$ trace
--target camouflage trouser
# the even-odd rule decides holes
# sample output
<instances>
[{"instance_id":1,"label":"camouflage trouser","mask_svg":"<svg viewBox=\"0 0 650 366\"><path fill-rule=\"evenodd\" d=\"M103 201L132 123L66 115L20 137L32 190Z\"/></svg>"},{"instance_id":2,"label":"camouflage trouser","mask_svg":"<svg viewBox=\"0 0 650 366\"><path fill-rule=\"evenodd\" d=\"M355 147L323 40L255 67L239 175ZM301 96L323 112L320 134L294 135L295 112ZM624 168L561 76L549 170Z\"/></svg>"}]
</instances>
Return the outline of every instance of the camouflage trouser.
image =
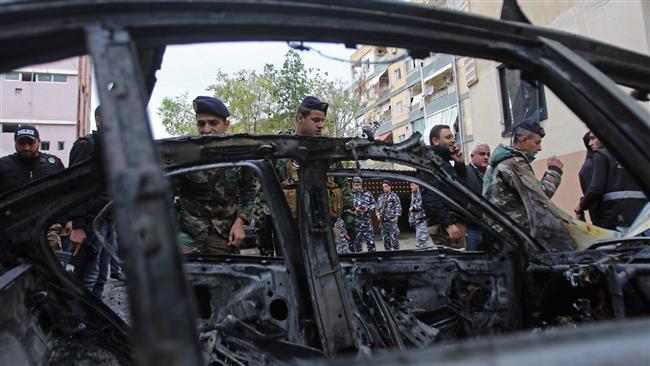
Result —
<instances>
[{"instance_id":1,"label":"camouflage trouser","mask_svg":"<svg viewBox=\"0 0 650 366\"><path fill-rule=\"evenodd\" d=\"M187 233L180 231L178 235L178 242L181 247L182 254L239 254L239 248L227 245L227 240L223 238L215 232L210 232L206 237L200 238L193 238Z\"/></svg>"},{"instance_id":2,"label":"camouflage trouser","mask_svg":"<svg viewBox=\"0 0 650 366\"><path fill-rule=\"evenodd\" d=\"M381 223L381 233L383 238L385 250L399 250L399 241L398 239L400 232L396 221L389 221Z\"/></svg>"},{"instance_id":3,"label":"camouflage trouser","mask_svg":"<svg viewBox=\"0 0 650 366\"><path fill-rule=\"evenodd\" d=\"M349 243L347 239L345 237L346 232L345 229L341 229L336 227L333 229L336 245L336 249L337 253L342 254L350 253L349 252Z\"/></svg>"},{"instance_id":4,"label":"camouflage trouser","mask_svg":"<svg viewBox=\"0 0 650 366\"><path fill-rule=\"evenodd\" d=\"M360 220L355 223L355 235L352 241L350 248L351 252L361 252L363 249L363 241L366 240L368 252L372 252L376 250L374 240L374 232L371 221L369 220Z\"/></svg>"},{"instance_id":5,"label":"camouflage trouser","mask_svg":"<svg viewBox=\"0 0 650 366\"><path fill-rule=\"evenodd\" d=\"M429 235L432 240L434 245L441 246L445 246L453 248L462 249L466 247L466 232L467 232L465 224L455 224L459 229L461 233L461 239L458 241L452 241L449 236L445 228L440 225L434 225L427 228Z\"/></svg>"},{"instance_id":6,"label":"camouflage trouser","mask_svg":"<svg viewBox=\"0 0 650 366\"><path fill-rule=\"evenodd\" d=\"M420 222L415 225L416 237L416 245L418 248L422 248L427 246L427 244L429 237L426 220Z\"/></svg>"}]
</instances>

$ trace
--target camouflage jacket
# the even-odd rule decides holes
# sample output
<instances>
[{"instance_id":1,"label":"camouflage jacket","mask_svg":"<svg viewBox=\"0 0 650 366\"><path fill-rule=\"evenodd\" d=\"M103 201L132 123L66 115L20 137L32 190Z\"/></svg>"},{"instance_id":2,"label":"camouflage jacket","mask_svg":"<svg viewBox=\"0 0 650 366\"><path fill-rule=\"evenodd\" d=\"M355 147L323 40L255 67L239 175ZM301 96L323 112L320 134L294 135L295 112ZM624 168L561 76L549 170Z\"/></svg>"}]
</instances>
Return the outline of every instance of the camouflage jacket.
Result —
<instances>
[{"instance_id":1,"label":"camouflage jacket","mask_svg":"<svg viewBox=\"0 0 650 366\"><path fill-rule=\"evenodd\" d=\"M356 213L356 217L357 221L369 221L371 218L371 211L375 210L376 206L376 202L371 192L364 190L359 192L352 190L352 199L355 209L364 207L368 210L364 213Z\"/></svg>"},{"instance_id":2,"label":"camouflage jacket","mask_svg":"<svg viewBox=\"0 0 650 366\"><path fill-rule=\"evenodd\" d=\"M534 157L513 147L505 146L501 144L494 151L490 160L490 167L484 176L483 195L492 203L516 222L528 230L540 243L549 250L570 250L575 248L575 243L570 234L567 230L560 215L555 213L555 206L550 200L560 184L562 172L559 168L553 167L546 171L541 180L537 180L530 164L534 159Z\"/></svg>"},{"instance_id":3,"label":"camouflage jacket","mask_svg":"<svg viewBox=\"0 0 650 366\"><path fill-rule=\"evenodd\" d=\"M383 193L378 197L376 207L376 211L379 218L382 223L395 220L397 216L401 216L402 210L400 201L398 196L393 192Z\"/></svg>"},{"instance_id":4,"label":"camouflage jacket","mask_svg":"<svg viewBox=\"0 0 650 366\"><path fill-rule=\"evenodd\" d=\"M196 239L207 235L212 227L221 236L227 239L231 227L237 217L241 218L246 224L251 221L255 190L257 181L252 170L245 168L229 168L198 171L184 174L174 177L172 182L174 193L178 196L180 221L181 230Z\"/></svg>"},{"instance_id":5,"label":"camouflage jacket","mask_svg":"<svg viewBox=\"0 0 650 366\"><path fill-rule=\"evenodd\" d=\"M421 189L419 189L411 193L411 201L409 211L409 224L414 225L426 220L426 215L424 209L422 200Z\"/></svg>"},{"instance_id":6,"label":"camouflage jacket","mask_svg":"<svg viewBox=\"0 0 650 366\"><path fill-rule=\"evenodd\" d=\"M345 223L347 234L354 233L355 211L352 199L351 190L346 177L341 177L333 178L328 176L328 190L330 198L330 206L339 206L341 212L340 216ZM286 159L279 159L276 163L276 167L283 189L287 187L292 187L297 190L297 185L299 178L299 167ZM338 188L341 192L340 202L332 202L335 197L332 193L332 188ZM291 135L294 131L292 128L278 132L282 135ZM333 168L343 168L340 162L332 165ZM291 171L287 168L292 166L298 168ZM329 207L332 211L336 211L333 207ZM333 217L334 221L338 217ZM261 201L264 201L263 196ZM291 208L292 203L289 203Z\"/></svg>"},{"instance_id":7,"label":"camouflage jacket","mask_svg":"<svg viewBox=\"0 0 650 366\"><path fill-rule=\"evenodd\" d=\"M534 160L534 157L513 147L500 144L495 150L490 160L490 168L486 173L484 177L483 194L487 199L507 214L516 222L529 229L529 224L524 202L516 190L514 179L524 179L536 181L538 186L547 197L551 198L557 189L561 181L562 170L556 168L552 168L545 172L541 180L537 181L530 163Z\"/></svg>"},{"instance_id":8,"label":"camouflage jacket","mask_svg":"<svg viewBox=\"0 0 650 366\"><path fill-rule=\"evenodd\" d=\"M327 185L330 198L330 205L340 207L340 216L346 224L346 230L350 233L354 232L355 212L353 203L351 190L346 177L328 177ZM276 166L283 189L288 190L297 190L297 186L299 181L299 167L293 162L286 159L279 159ZM340 197L332 194L333 189L340 189ZM334 163L331 168L337 169L342 167L341 163ZM297 205L289 203L290 207ZM334 220L338 217L331 217ZM336 200L341 202L332 202ZM336 211L330 207L331 210Z\"/></svg>"}]
</instances>

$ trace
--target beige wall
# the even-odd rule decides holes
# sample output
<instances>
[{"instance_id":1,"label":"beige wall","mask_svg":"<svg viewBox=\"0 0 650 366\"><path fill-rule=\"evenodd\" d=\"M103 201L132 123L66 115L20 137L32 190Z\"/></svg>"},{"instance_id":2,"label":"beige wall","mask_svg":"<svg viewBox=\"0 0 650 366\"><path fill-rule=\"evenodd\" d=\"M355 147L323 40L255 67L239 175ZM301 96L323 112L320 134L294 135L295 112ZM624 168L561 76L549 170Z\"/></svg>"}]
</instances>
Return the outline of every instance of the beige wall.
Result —
<instances>
[{"instance_id":1,"label":"beige wall","mask_svg":"<svg viewBox=\"0 0 650 366\"><path fill-rule=\"evenodd\" d=\"M408 90L405 90L390 99L391 107L391 116L393 124L399 123L409 118L409 109L410 99ZM398 112L397 105L398 101L402 103L402 112L400 113Z\"/></svg>"},{"instance_id":2,"label":"beige wall","mask_svg":"<svg viewBox=\"0 0 650 366\"><path fill-rule=\"evenodd\" d=\"M578 173L585 159L585 152L583 147L583 151L579 151L569 154L559 156L560 160L564 163L562 181L558 190L551 200L565 211L571 214L577 206L582 195L579 183ZM533 162L532 166L538 179L542 177L547 168L547 159L540 159Z\"/></svg>"},{"instance_id":3,"label":"beige wall","mask_svg":"<svg viewBox=\"0 0 650 366\"><path fill-rule=\"evenodd\" d=\"M393 130L393 142L396 143L400 142L399 136L403 135L406 137L403 139L408 139L411 135L412 133L411 128L409 124L406 125Z\"/></svg>"},{"instance_id":4,"label":"beige wall","mask_svg":"<svg viewBox=\"0 0 650 366\"><path fill-rule=\"evenodd\" d=\"M395 64L393 64L388 67L389 79L389 90L392 92L404 86L406 81L406 70L404 60ZM401 69L401 78L398 80L395 79L395 70Z\"/></svg>"}]
</instances>

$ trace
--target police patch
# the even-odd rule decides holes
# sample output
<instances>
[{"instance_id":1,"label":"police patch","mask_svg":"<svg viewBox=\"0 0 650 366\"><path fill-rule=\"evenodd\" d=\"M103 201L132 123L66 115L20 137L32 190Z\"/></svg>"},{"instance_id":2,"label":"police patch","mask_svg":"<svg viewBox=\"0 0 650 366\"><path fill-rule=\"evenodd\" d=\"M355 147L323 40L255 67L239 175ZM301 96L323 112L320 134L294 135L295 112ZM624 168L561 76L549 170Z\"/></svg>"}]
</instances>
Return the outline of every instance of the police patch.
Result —
<instances>
[{"instance_id":1,"label":"police patch","mask_svg":"<svg viewBox=\"0 0 650 366\"><path fill-rule=\"evenodd\" d=\"M55 162L56 162L54 158L51 157L46 160L51 164L55 164Z\"/></svg>"}]
</instances>

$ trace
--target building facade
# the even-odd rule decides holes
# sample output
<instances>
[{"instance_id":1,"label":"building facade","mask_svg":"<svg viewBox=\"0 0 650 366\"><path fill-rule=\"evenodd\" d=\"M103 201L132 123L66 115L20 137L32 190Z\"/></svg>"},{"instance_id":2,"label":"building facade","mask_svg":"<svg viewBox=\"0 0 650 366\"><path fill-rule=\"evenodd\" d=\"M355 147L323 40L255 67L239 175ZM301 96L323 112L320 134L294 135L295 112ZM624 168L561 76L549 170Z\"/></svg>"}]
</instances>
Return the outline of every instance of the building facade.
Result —
<instances>
[{"instance_id":1,"label":"building facade","mask_svg":"<svg viewBox=\"0 0 650 366\"><path fill-rule=\"evenodd\" d=\"M89 132L90 121L91 83L91 65L89 56L82 56L19 69L0 75L0 125L1 129L0 144L0 155L5 156L15 152L13 134L18 124L33 124L39 131L42 151L55 155L67 166L70 150L76 138Z\"/></svg>"},{"instance_id":2,"label":"building facade","mask_svg":"<svg viewBox=\"0 0 650 366\"><path fill-rule=\"evenodd\" d=\"M358 123L379 125L375 134L381 139L399 142L409 137L416 131L425 136L424 141L428 143L428 133L433 125L446 124L457 132L457 140L462 146L468 161L472 144L485 141L493 148L500 144L509 144L513 125L525 119L539 119L546 132L541 151L532 165L539 177L546 168L546 160L552 156L558 156L565 164L563 181L552 200L567 212L573 212L581 195L577 174L584 160L586 151L581 138L588 131L583 122L568 109L560 99L541 83L523 83L519 71L495 61L440 54L432 54L423 60L406 57L406 51L365 45L352 55L353 88L366 107ZM519 1L521 9L533 24L578 34L645 54L650 54L650 2L641 0L622 1L596 0L587 2L567 0L562 2ZM501 1L463 0L421 0L411 2L426 6L438 6L495 18L501 15ZM373 65L368 62L398 59L393 65ZM398 68L404 77L402 81L393 76Z\"/></svg>"},{"instance_id":3,"label":"building facade","mask_svg":"<svg viewBox=\"0 0 650 366\"><path fill-rule=\"evenodd\" d=\"M405 50L387 47L371 46L362 46L351 57L354 96L360 99L364 108L358 119L358 124L375 128L375 137L383 141L402 142L416 132L426 136L434 125L439 124L454 125L458 115L458 96L454 74L453 55L433 54L423 59L410 58ZM377 163L372 166L378 168L396 168L387 163ZM423 139L428 143L428 138Z\"/></svg>"}]
</instances>

